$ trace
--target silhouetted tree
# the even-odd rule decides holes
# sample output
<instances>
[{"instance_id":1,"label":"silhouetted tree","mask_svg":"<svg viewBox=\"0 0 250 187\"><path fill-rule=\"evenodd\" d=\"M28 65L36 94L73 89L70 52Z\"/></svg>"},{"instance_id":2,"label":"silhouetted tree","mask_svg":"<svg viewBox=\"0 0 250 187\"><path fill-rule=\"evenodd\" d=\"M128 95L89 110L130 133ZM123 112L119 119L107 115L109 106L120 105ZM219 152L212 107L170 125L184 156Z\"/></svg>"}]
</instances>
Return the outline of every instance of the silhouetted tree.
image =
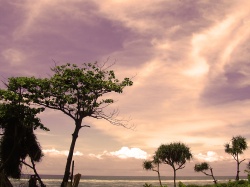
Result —
<instances>
[{"instance_id":1,"label":"silhouetted tree","mask_svg":"<svg viewBox=\"0 0 250 187\"><path fill-rule=\"evenodd\" d=\"M171 166L174 172L174 186L176 187L176 171L180 169L183 169L185 166L186 161L191 159L192 157L192 155L190 151L190 148L185 145L185 144L178 142L177 143L163 144L158 148L156 152L156 156L163 162L161 163L167 164Z\"/></svg>"},{"instance_id":2,"label":"silhouetted tree","mask_svg":"<svg viewBox=\"0 0 250 187\"><path fill-rule=\"evenodd\" d=\"M213 182L216 184L217 184L217 180L215 178L213 174L213 168L206 162L202 162L204 163L196 164L195 165L194 170L197 172L201 172L206 175L209 176L211 176L213 178ZM210 174L205 171L210 170Z\"/></svg>"},{"instance_id":3,"label":"silhouetted tree","mask_svg":"<svg viewBox=\"0 0 250 187\"><path fill-rule=\"evenodd\" d=\"M14 78L10 79L10 82L18 80L22 88L26 89L25 98L45 107L61 111L62 112L74 120L75 128L73 134L65 169L63 180L61 186L64 186L68 181L70 174L70 168L73 156L74 149L79 132L82 127L90 127L87 125L82 125L82 122L85 117L92 117L98 119L103 119L107 120L112 124L126 127L125 121L118 120L115 118L117 114L116 111L109 114L104 113L105 108L115 101L112 99L101 99L102 96L108 93L114 92L121 93L126 86L131 86L132 82L129 78L125 78L121 82L116 78L113 70L108 70L104 66L100 67L97 63L84 63L82 68L76 65L67 63L66 65L56 66L50 70L52 70L54 74L49 78L36 78L32 77L23 79L19 78L18 79Z\"/></svg>"},{"instance_id":4,"label":"silhouetted tree","mask_svg":"<svg viewBox=\"0 0 250 187\"><path fill-rule=\"evenodd\" d=\"M150 160L145 160L143 163L143 168L147 170L151 170L157 172L158 178L160 185L161 186L162 186L161 179L160 175L159 166L161 162L156 156L155 154L152 161Z\"/></svg>"},{"instance_id":5,"label":"silhouetted tree","mask_svg":"<svg viewBox=\"0 0 250 187\"><path fill-rule=\"evenodd\" d=\"M247 143L245 138L241 136L236 136L231 139L231 144L227 143L226 145L225 143L225 152L233 156L233 157L237 164L237 171L235 180L239 180L239 175L240 169L239 171L240 164L246 159L240 160L239 155L244 153L242 152L248 148Z\"/></svg>"},{"instance_id":6,"label":"silhouetted tree","mask_svg":"<svg viewBox=\"0 0 250 187\"><path fill-rule=\"evenodd\" d=\"M2 132L0 151L0 172L2 172L7 176L15 178L20 178L22 166L27 156L34 162L40 162L43 156L41 148L33 131L35 129L39 127L44 130L48 130L40 121L40 120L36 115L44 110L41 108L31 108L28 100L23 100L22 93L23 89L15 87L17 86L14 82L11 84L6 84L8 90L0 90L0 127L3 133ZM44 186L41 180L41 186ZM35 175L38 175L37 171Z\"/></svg>"}]
</instances>

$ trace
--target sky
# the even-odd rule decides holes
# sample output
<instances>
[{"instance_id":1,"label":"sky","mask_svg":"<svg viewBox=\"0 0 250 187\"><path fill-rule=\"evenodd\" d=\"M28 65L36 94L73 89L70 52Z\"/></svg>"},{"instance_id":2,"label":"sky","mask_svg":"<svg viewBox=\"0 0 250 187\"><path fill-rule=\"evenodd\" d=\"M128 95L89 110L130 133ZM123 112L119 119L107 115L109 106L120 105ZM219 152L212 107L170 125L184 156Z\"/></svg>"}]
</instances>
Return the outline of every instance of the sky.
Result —
<instances>
[{"instance_id":1,"label":"sky","mask_svg":"<svg viewBox=\"0 0 250 187\"><path fill-rule=\"evenodd\" d=\"M129 123L135 126L135 129L128 129L110 124L106 121L87 118L82 123L92 127L82 129L77 140L74 157L75 165L75 172L84 175L127 175L138 176L157 175L152 171L145 171L142 167L143 160L150 159L160 145L175 142L185 143L190 149L193 155L193 159L186 163L186 167L178 171L177 175L203 175L194 171L194 164L206 161L214 168L214 175L236 175L236 163L232 156L225 153L223 146L231 141L232 137L240 135L245 137L250 147L250 134L248 130L250 123L250 52L250 1L246 0L110 0L42 0L38 1L30 0L0 0L0 79L6 82L10 76L23 76L48 77L51 73L50 68L56 64L61 65L69 62L80 66L85 62L110 63L118 78L131 77L134 83L132 87L125 88L123 94L109 94L116 102L106 111L119 110L119 119L130 119ZM74 127L74 121L59 111L47 110L39 116L42 123L51 130L47 132L40 130L35 131L45 155L41 163L37 164L37 171L42 174L63 174ZM247 175L243 172L250 158L250 149L244 152L240 158L245 160L241 165L241 175ZM163 164L161 167L162 175L173 176L172 168ZM22 172L27 173L32 172L24 166Z\"/></svg>"}]
</instances>

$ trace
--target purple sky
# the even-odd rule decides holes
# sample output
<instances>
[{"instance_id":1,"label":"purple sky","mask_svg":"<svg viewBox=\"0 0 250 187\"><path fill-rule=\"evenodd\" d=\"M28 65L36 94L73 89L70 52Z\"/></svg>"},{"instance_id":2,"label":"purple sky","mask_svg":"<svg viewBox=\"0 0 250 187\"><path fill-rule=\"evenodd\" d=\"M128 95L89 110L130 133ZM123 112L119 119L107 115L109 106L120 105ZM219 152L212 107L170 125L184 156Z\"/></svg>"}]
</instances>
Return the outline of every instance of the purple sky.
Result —
<instances>
[{"instance_id":1,"label":"purple sky","mask_svg":"<svg viewBox=\"0 0 250 187\"><path fill-rule=\"evenodd\" d=\"M114 126L103 120L85 119L84 123L92 126L81 130L75 149L75 171L85 175L154 175L154 172L148 172L142 169L142 162L151 156L160 144L181 141L190 147L194 157L192 161L187 163L186 168L178 172L179 175L198 175L192 170L196 162L209 161L214 170L215 175L236 175L236 164L232 157L224 152L224 144L229 142L233 136L241 135L245 137L249 143L250 135L248 131L250 120L250 52L250 2L246 0L154 0L70 0L42 0L38 1L30 0L0 0L0 78L5 81L11 76L29 76L44 77L48 75L55 60L59 65L68 62L80 65L84 62L92 62L97 61L101 63L109 59L110 63L116 62L113 68L119 78L133 77L134 85L125 89L121 95L111 94L117 101L110 109L120 109L119 117L129 119L137 126L134 131ZM52 130L50 132L36 131L37 135L45 154L43 161L38 166L38 172L45 174L63 174L74 124L71 119L59 112L48 110L40 116L44 124ZM241 176L250 157L248 149L241 157L247 160L241 164ZM163 175L172 175L172 169L167 166L162 166ZM25 173L30 171L24 167Z\"/></svg>"}]
</instances>

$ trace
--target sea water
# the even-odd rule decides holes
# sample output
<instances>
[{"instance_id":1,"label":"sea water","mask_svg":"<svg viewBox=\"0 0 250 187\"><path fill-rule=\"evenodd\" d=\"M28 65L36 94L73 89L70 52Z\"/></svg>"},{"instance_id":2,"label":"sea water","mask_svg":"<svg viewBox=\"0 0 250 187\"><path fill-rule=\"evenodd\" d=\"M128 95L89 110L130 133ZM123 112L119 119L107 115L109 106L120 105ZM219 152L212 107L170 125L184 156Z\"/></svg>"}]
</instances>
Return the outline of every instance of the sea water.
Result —
<instances>
[{"instance_id":1,"label":"sea water","mask_svg":"<svg viewBox=\"0 0 250 187\"><path fill-rule=\"evenodd\" d=\"M82 177L78 186L79 187L142 187L146 183L151 184L155 186L159 186L159 182L157 178L152 176L148 177L144 176L82 176ZM193 177L177 177L177 181L176 179L177 185L179 181L183 182L185 184L197 184L201 185L208 184L213 184L213 182L212 178L206 176L202 177L200 176L197 176ZM46 175L42 176L41 177L43 182L46 186L47 187L60 187L60 185L62 181L62 176L53 176ZM28 176L21 178L23 179L17 180L12 179L10 180L14 187L28 187ZM169 187L173 187L173 178L171 177L162 177L162 183L163 185L167 185ZM234 180L235 177L225 176L221 176L216 178L220 183L227 182L230 180ZM247 178L243 178L241 179L245 179Z\"/></svg>"}]
</instances>

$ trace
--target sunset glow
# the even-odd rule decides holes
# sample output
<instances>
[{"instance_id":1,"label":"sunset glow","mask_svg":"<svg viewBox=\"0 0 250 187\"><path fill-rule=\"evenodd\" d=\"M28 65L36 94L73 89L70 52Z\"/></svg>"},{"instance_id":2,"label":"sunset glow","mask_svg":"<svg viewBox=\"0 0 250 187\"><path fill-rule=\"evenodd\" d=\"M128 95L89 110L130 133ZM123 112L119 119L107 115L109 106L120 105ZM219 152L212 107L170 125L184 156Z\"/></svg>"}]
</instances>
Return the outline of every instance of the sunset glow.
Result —
<instances>
[{"instance_id":1,"label":"sunset glow","mask_svg":"<svg viewBox=\"0 0 250 187\"><path fill-rule=\"evenodd\" d=\"M122 94L109 94L116 102L107 108L107 112L118 109L120 119L128 119L130 125L134 125L135 129L128 129L112 125L108 121L89 118L84 119L83 124L90 125L90 128L82 128L76 143L74 158L77 172L92 175L155 175L142 169L142 162L146 159L150 159L161 144L173 142L182 142L189 146L194 157L181 172L180 175L198 175L193 170L195 163L209 161L218 175L234 175L236 166L233 158L224 152L224 145L230 141L233 136L241 135L246 138L250 146L250 134L248 130L250 125L250 11L250 1L246 0L229 1L225 0L214 1L150 0L73 0L69 1L53 0L25 0L21 1L9 0L1 0L0 5L0 13L1 17L0 26L0 77L5 83L10 76L24 76L47 77L51 75L50 68L56 64L73 63L80 65L85 62L96 62L109 64L119 79L130 77L134 83L131 87L125 88ZM45 156L37 168L42 174L63 174L74 125L74 121L58 111L47 110L39 116L44 125L49 128L51 132L35 131L44 152ZM247 160L241 164L242 174L250 157L250 151L248 148L241 157ZM170 169L166 166L162 167L164 171ZM221 167L227 168L222 174ZM4 88L2 81L0 87ZM108 168L105 172L102 168Z\"/></svg>"}]
</instances>

